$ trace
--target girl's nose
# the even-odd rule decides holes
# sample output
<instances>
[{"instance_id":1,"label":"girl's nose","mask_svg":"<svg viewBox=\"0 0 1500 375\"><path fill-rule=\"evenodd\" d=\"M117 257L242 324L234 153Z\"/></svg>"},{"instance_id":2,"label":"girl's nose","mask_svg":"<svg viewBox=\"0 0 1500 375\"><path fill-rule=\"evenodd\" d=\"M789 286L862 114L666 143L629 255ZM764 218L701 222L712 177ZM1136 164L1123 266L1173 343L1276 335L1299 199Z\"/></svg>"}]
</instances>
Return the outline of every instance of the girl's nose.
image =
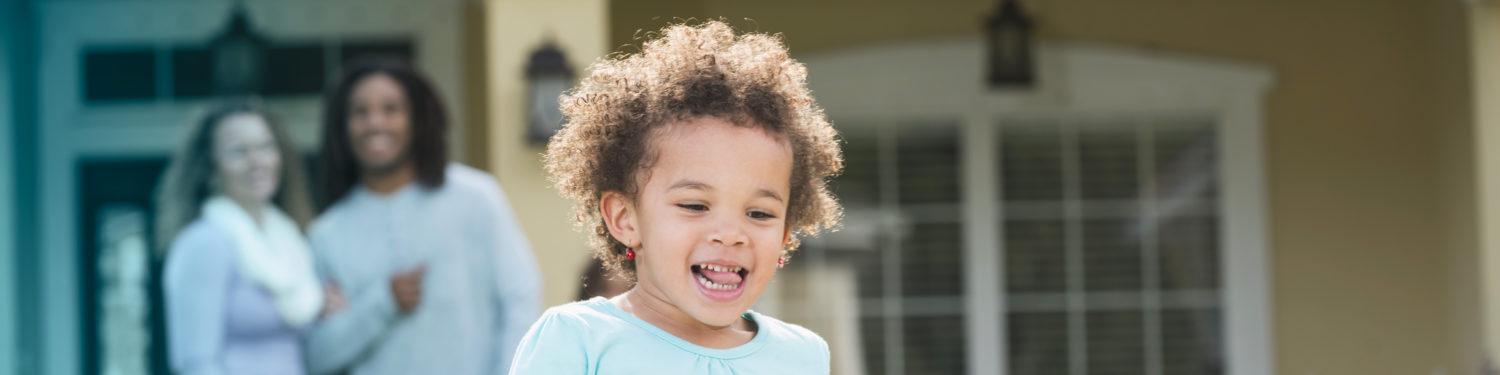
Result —
<instances>
[{"instance_id":1,"label":"girl's nose","mask_svg":"<svg viewBox=\"0 0 1500 375\"><path fill-rule=\"evenodd\" d=\"M730 217L719 220L716 228L710 234L709 241L731 247L744 245L748 243L748 236L743 229L737 217Z\"/></svg>"}]
</instances>

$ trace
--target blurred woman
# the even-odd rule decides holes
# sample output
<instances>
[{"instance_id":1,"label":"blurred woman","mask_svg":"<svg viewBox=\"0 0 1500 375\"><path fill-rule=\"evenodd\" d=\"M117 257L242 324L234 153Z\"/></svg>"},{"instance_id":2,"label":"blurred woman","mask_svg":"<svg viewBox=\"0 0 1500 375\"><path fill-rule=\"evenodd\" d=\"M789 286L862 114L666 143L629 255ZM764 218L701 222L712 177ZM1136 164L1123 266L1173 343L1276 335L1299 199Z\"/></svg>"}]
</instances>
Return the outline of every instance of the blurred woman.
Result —
<instances>
[{"instance_id":1,"label":"blurred woman","mask_svg":"<svg viewBox=\"0 0 1500 375\"><path fill-rule=\"evenodd\" d=\"M221 104L188 130L187 138L162 178L157 194L157 244L169 244L164 279L171 370L180 374L239 374L248 373L303 374L301 333L326 308L339 308L337 291L325 293L316 276L309 248L301 230L309 215L310 207L300 159L288 135L253 101L240 101Z\"/></svg>"}]
</instances>

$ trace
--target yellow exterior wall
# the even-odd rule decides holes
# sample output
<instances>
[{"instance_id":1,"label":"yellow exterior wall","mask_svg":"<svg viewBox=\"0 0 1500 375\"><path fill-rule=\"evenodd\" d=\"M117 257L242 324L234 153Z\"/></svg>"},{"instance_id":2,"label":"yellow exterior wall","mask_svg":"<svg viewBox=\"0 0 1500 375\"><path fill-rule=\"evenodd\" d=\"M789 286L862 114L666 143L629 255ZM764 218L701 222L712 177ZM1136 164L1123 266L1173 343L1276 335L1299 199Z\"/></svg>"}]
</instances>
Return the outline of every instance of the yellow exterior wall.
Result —
<instances>
[{"instance_id":1,"label":"yellow exterior wall","mask_svg":"<svg viewBox=\"0 0 1500 375\"><path fill-rule=\"evenodd\" d=\"M1475 140L1472 85L1474 62L1469 52L1471 44L1471 30L1467 22L1451 22L1455 12L1461 19L1471 13L1470 6L1452 10L1445 6L1437 13L1440 28L1433 41L1443 51L1436 71L1440 93L1434 98L1439 104L1437 120L1444 131L1441 144L1442 164L1440 168L1445 188L1442 194L1446 198L1444 226L1447 230L1446 249L1448 260L1446 271L1448 286L1447 298L1450 365L1454 366L1455 374L1476 374L1483 363L1483 354L1480 294L1480 279L1483 269L1479 260L1477 214Z\"/></svg>"},{"instance_id":2,"label":"yellow exterior wall","mask_svg":"<svg viewBox=\"0 0 1500 375\"><path fill-rule=\"evenodd\" d=\"M544 279L543 303L548 306L566 303L576 297L580 274L588 255L584 236L572 229L570 204L556 193L546 180L541 161L542 146L526 142L526 120L527 90L524 69L531 52L550 36L565 53L576 72L582 72L587 65L607 53L607 2L602 0L492 0L484 3L487 89L485 93L488 117L489 171L497 176L523 226L534 250Z\"/></svg>"},{"instance_id":3,"label":"yellow exterior wall","mask_svg":"<svg viewBox=\"0 0 1500 375\"><path fill-rule=\"evenodd\" d=\"M464 14L460 15L462 34L461 46L464 50L461 66L466 79L462 84L464 106L466 118L476 120L463 124L455 124L463 127L463 151L455 157L467 165L483 170L490 170L491 156L489 147L490 137L488 102L488 68L486 21L487 15L485 4L481 2L467 2L460 5Z\"/></svg>"},{"instance_id":4,"label":"yellow exterior wall","mask_svg":"<svg viewBox=\"0 0 1500 375\"><path fill-rule=\"evenodd\" d=\"M1460 270L1473 229L1463 229L1464 208L1473 206L1473 195L1462 195L1471 172L1448 164L1468 159L1465 149L1449 147L1468 137L1463 104L1468 102L1464 2L1453 0L1308 1L1093 0L1047 1L1023 1L1036 17L1042 38L1128 44L1270 64L1278 74L1266 104L1266 146L1272 257L1276 366L1280 374L1427 374L1442 368L1450 374L1474 374L1474 357L1459 350L1475 326L1449 320L1474 317L1461 289L1475 277ZM951 35L975 35L997 1L936 0L916 2L889 0L666 1L617 2L611 10L612 46L632 43L637 30L651 31L677 18L720 17L743 28L784 34L794 56L887 41Z\"/></svg>"}]
</instances>

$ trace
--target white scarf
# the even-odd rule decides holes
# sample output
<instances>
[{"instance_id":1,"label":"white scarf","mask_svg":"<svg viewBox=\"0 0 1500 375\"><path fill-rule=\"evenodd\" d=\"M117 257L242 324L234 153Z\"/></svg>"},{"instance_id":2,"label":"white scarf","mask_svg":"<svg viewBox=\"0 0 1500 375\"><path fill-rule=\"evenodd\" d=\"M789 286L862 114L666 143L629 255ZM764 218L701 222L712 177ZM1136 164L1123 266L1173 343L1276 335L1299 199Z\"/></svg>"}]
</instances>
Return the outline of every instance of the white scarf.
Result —
<instances>
[{"instance_id":1,"label":"white scarf","mask_svg":"<svg viewBox=\"0 0 1500 375\"><path fill-rule=\"evenodd\" d=\"M262 209L262 226L257 226L250 215L228 197L216 195L205 201L201 212L204 218L232 234L237 246L239 270L247 278L262 286L272 295L277 309L284 321L293 327L301 327L312 321L322 309L323 291L315 273L309 246L294 222L280 210L269 204Z\"/></svg>"}]
</instances>

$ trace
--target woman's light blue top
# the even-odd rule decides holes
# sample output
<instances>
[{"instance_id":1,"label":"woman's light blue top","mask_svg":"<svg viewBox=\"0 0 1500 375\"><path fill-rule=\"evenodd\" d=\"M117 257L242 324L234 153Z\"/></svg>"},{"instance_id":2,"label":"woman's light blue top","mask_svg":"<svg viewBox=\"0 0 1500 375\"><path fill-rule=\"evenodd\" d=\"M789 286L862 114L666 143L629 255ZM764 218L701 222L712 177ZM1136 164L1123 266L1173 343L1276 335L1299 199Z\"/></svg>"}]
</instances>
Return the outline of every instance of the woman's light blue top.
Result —
<instances>
[{"instance_id":1,"label":"woman's light blue top","mask_svg":"<svg viewBox=\"0 0 1500 375\"><path fill-rule=\"evenodd\" d=\"M756 335L747 343L730 349L712 349L690 343L621 310L607 299L596 297L592 299L549 308L530 329L521 342L511 367L511 374L824 374L830 371L830 356L828 346L822 338L805 328L750 311L743 315L756 326Z\"/></svg>"},{"instance_id":2,"label":"woman's light blue top","mask_svg":"<svg viewBox=\"0 0 1500 375\"><path fill-rule=\"evenodd\" d=\"M174 241L165 265L164 278L171 372L186 375L280 374L303 374L303 362L301 340L303 330L289 326L277 311L272 297L267 290L243 276L239 270L235 242L232 234L200 218L184 228Z\"/></svg>"}]
</instances>

